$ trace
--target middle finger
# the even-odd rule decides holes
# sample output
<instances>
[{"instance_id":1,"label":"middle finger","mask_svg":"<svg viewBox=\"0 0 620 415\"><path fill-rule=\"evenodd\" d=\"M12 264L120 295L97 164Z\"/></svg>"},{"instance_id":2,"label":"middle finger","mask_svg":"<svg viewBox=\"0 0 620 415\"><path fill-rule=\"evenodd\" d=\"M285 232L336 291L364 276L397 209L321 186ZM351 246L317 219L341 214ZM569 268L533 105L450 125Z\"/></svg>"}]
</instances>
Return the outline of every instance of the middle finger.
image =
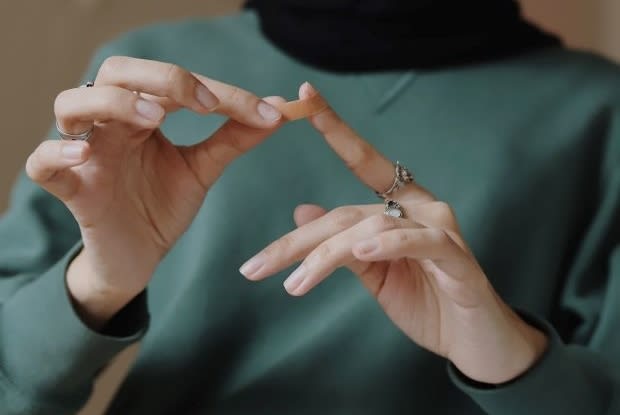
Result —
<instances>
[{"instance_id":1,"label":"middle finger","mask_svg":"<svg viewBox=\"0 0 620 415\"><path fill-rule=\"evenodd\" d=\"M202 114L209 113L219 105L219 100L210 90L188 71L174 64L122 56L113 56L106 59L101 66L94 83L95 87L112 85L132 91L142 92L160 97L169 98L181 105Z\"/></svg>"},{"instance_id":2,"label":"middle finger","mask_svg":"<svg viewBox=\"0 0 620 415\"><path fill-rule=\"evenodd\" d=\"M253 94L238 87L221 83L191 72L175 64L120 56L109 57L102 65L95 81L95 86L113 85L163 98L168 98L182 106L193 110L201 114L207 114L214 111L227 116L246 125L257 128L270 128L276 125L282 116L276 108Z\"/></svg>"},{"instance_id":3,"label":"middle finger","mask_svg":"<svg viewBox=\"0 0 620 415\"><path fill-rule=\"evenodd\" d=\"M370 216L377 213L380 208L376 205L363 205L359 206L348 206L335 209L317 219L298 228L273 242L247 262L240 268L240 272L248 279L256 281L266 278L305 258L318 244L338 233L350 228Z\"/></svg>"},{"instance_id":4,"label":"middle finger","mask_svg":"<svg viewBox=\"0 0 620 415\"><path fill-rule=\"evenodd\" d=\"M341 232L322 242L314 249L308 255L302 263L288 278L284 284L287 291L292 295L300 296L305 294L334 272L337 268L348 265L357 260L353 253L353 247L359 242L390 230L408 228L418 229L422 226L410 220L400 219L387 216L383 214L377 214L368 218L347 230Z\"/></svg>"}]
</instances>

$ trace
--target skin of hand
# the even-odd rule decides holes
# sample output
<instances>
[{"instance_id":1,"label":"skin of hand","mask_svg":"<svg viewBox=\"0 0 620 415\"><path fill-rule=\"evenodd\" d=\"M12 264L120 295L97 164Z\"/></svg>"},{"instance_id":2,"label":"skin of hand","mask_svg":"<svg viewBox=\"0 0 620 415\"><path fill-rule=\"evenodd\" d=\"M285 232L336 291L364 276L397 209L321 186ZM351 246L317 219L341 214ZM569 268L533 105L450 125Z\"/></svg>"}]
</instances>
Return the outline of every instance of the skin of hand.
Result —
<instances>
[{"instance_id":1,"label":"skin of hand","mask_svg":"<svg viewBox=\"0 0 620 415\"><path fill-rule=\"evenodd\" d=\"M392 194L406 212L406 219L385 216L383 204L340 207L329 212L316 205L299 205L294 215L298 228L272 243L243 265L240 270L245 277L254 281L262 280L300 261L300 265L283 284L290 295L303 296L340 267L348 267L372 294L392 321L415 343L450 360L463 374L476 381L491 384L500 384L514 379L529 369L545 351L548 341L544 334L524 321L499 298L460 233L455 214L447 203L437 200L429 191L412 182ZM323 135L329 145L360 180L374 190L382 191L390 187L394 179L394 165L363 139L336 114L332 108L310 117L311 124ZM317 93L311 85L305 83L300 90L300 99Z\"/></svg>"},{"instance_id":2,"label":"skin of hand","mask_svg":"<svg viewBox=\"0 0 620 415\"><path fill-rule=\"evenodd\" d=\"M272 104L284 102L282 98L274 97L261 99L250 93L190 72L174 64L123 57L112 57L103 62L93 87L72 89L63 92L56 98L55 111L59 128L68 133L78 134L94 126L94 133L88 142L53 140L43 142L30 156L26 164L27 174L38 184L64 202L78 223L84 248L70 265L67 274L67 287L78 312L87 324L98 329L145 288L162 258L189 226L204 201L206 194L228 164L263 141L282 124L282 115ZM171 143L159 129L167 113L185 108L204 115L215 111L231 118L208 139L191 146L178 146Z\"/></svg>"}]
</instances>

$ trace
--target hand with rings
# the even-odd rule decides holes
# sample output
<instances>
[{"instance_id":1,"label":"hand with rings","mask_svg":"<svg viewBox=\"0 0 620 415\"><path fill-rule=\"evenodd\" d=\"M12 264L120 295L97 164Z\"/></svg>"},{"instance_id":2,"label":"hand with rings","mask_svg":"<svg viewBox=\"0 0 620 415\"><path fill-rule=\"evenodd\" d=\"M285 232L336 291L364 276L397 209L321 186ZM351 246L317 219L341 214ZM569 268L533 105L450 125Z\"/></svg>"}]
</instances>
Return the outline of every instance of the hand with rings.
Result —
<instances>
[{"instance_id":1,"label":"hand with rings","mask_svg":"<svg viewBox=\"0 0 620 415\"><path fill-rule=\"evenodd\" d=\"M282 114L272 104L282 104L283 98L260 98L246 91L190 72L173 64L123 57L111 57L103 63L93 84L65 91L58 96L55 103L57 126L63 140L44 141L27 160L26 171L32 179L61 200L73 214L80 228L84 248L68 269L67 285L85 321L95 328L99 327L145 288L161 259L190 225L204 201L205 195L229 163L263 141L282 125ZM205 115L215 112L231 118L208 139L191 146L176 146L163 135L159 128L167 113L183 108Z\"/></svg>"},{"instance_id":2,"label":"hand with rings","mask_svg":"<svg viewBox=\"0 0 620 415\"><path fill-rule=\"evenodd\" d=\"M292 295L303 296L340 267L348 267L367 288L389 317L408 337L419 345L450 360L463 374L479 382L498 384L514 379L533 365L545 350L547 342L545 335L527 323L499 298L460 233L456 218L450 206L438 200L428 191L412 181L407 169L396 166L396 179L394 165L358 135L333 110L329 108L310 119L332 148L360 180L374 190L388 189L385 204L340 207L329 212L316 205L302 205L293 213L298 228L272 243L241 267L241 271L249 280L262 280L300 261L301 265L285 281L285 288ZM316 92L306 83L299 92L302 98Z\"/></svg>"}]
</instances>

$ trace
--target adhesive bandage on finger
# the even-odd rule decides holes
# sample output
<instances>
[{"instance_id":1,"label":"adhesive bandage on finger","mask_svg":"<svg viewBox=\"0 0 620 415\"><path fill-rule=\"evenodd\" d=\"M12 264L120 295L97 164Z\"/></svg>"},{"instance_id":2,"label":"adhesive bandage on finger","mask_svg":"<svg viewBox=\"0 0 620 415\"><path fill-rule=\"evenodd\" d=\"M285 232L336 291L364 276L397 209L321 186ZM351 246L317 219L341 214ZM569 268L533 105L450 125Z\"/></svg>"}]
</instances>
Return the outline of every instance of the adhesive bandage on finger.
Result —
<instances>
[{"instance_id":1,"label":"adhesive bandage on finger","mask_svg":"<svg viewBox=\"0 0 620 415\"><path fill-rule=\"evenodd\" d=\"M283 115L287 120L292 121L309 117L317 114L328 108L328 103L323 99L321 95L317 93L309 98L301 100L297 100L274 105Z\"/></svg>"}]
</instances>

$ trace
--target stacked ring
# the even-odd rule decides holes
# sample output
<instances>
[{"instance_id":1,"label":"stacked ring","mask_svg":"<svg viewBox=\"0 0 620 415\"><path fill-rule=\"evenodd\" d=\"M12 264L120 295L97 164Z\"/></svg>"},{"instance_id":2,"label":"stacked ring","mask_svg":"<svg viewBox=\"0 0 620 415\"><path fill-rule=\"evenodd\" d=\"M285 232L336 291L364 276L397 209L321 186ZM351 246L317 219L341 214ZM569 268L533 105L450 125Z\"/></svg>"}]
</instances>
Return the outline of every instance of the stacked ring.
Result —
<instances>
[{"instance_id":1,"label":"stacked ring","mask_svg":"<svg viewBox=\"0 0 620 415\"><path fill-rule=\"evenodd\" d=\"M94 125L88 130L84 132L77 134L72 134L65 132L59 125L57 120L56 123L56 128L58 132L61 139L64 140L71 140L88 141L92 137L94 130ZM87 88L94 87L94 82L89 81L85 84L79 87L85 87Z\"/></svg>"},{"instance_id":2,"label":"stacked ring","mask_svg":"<svg viewBox=\"0 0 620 415\"><path fill-rule=\"evenodd\" d=\"M376 192L377 196L383 199L387 199L390 195L405 185L414 181L414 178L411 172L405 167L401 165L398 160L394 166L395 170L394 181L391 187L387 191L383 192Z\"/></svg>"},{"instance_id":3,"label":"stacked ring","mask_svg":"<svg viewBox=\"0 0 620 415\"><path fill-rule=\"evenodd\" d=\"M412 183L414 180L413 176L409 170L397 161L394 166L395 170L393 183L387 191L383 192L375 192L378 196L384 200L384 213L385 215L397 218L405 218L405 213L403 207L397 202L391 199L390 196L395 192L409 183Z\"/></svg>"},{"instance_id":4,"label":"stacked ring","mask_svg":"<svg viewBox=\"0 0 620 415\"><path fill-rule=\"evenodd\" d=\"M404 218L405 214L404 210L401 205L397 202L393 200L386 199L385 202L384 214L391 217L400 218Z\"/></svg>"}]
</instances>

